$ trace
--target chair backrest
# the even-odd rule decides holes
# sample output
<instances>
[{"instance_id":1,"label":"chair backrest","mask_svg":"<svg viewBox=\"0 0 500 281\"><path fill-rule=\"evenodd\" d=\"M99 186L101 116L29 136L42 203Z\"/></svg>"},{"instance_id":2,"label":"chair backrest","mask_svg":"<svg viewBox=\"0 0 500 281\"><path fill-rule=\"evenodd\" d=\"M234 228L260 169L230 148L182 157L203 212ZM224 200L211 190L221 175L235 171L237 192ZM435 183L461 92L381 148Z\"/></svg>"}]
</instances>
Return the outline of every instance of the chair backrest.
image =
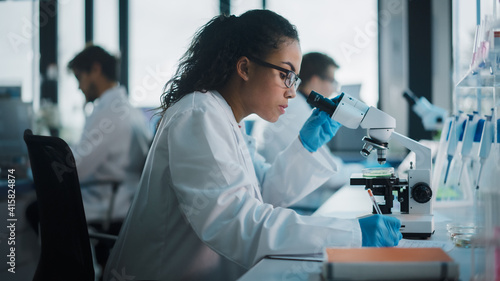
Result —
<instances>
[{"instance_id":1,"label":"chair backrest","mask_svg":"<svg viewBox=\"0 0 500 281\"><path fill-rule=\"evenodd\" d=\"M91 249L79 182L73 153L65 141L56 137L41 136L33 135L31 130L26 130L23 135L27 146L39 208L41 248L40 260L33 280L95 280Z\"/></svg>"}]
</instances>

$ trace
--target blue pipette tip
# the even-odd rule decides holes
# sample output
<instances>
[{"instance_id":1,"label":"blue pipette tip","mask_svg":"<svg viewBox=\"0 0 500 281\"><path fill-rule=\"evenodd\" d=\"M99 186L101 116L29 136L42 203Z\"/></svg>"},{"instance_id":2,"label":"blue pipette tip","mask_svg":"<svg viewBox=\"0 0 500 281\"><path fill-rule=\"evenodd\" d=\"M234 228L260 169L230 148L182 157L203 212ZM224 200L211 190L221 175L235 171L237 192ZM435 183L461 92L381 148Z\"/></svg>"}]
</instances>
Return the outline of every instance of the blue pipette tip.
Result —
<instances>
[{"instance_id":1,"label":"blue pipette tip","mask_svg":"<svg viewBox=\"0 0 500 281\"><path fill-rule=\"evenodd\" d=\"M450 167L451 163L451 161L448 161L448 163L445 175L444 182L446 185L447 180Z\"/></svg>"}]
</instances>

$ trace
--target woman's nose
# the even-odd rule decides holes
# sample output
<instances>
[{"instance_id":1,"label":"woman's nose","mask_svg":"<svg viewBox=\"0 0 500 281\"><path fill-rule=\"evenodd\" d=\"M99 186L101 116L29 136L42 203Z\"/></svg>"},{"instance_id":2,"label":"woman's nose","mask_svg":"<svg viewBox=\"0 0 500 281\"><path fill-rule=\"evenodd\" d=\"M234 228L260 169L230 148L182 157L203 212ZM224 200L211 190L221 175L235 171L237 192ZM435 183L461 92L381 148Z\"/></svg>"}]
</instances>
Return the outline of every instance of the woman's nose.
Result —
<instances>
[{"instance_id":1,"label":"woman's nose","mask_svg":"<svg viewBox=\"0 0 500 281\"><path fill-rule=\"evenodd\" d=\"M287 98L291 99L296 97L296 90L294 86L291 86L293 87L287 89L286 94L286 98Z\"/></svg>"}]
</instances>

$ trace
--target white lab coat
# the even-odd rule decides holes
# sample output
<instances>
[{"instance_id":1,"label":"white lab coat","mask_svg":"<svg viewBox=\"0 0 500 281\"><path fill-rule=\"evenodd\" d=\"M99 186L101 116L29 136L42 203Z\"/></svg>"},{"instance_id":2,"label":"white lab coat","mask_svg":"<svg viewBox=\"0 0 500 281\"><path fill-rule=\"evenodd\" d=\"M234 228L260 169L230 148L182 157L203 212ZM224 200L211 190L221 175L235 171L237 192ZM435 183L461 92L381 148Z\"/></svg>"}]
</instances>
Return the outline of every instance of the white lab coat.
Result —
<instances>
[{"instance_id":1,"label":"white lab coat","mask_svg":"<svg viewBox=\"0 0 500 281\"><path fill-rule=\"evenodd\" d=\"M186 96L169 108L161 122L147 159L139 190L108 261L105 271L105 281L122 276L134 276L135 280L233 280L265 256L271 254L295 254L321 252L324 246L330 245L354 247L361 246L361 233L358 221L321 217L300 216L292 210L283 207L289 206L321 184L334 172L335 164L320 153L309 153L301 144L299 139L292 143L272 165L263 162L263 158L254 152L252 139L241 131L229 106L219 93L211 91L204 93L196 92Z\"/></svg>"},{"instance_id":2,"label":"white lab coat","mask_svg":"<svg viewBox=\"0 0 500 281\"><path fill-rule=\"evenodd\" d=\"M257 119L254 124L252 131L252 135L256 140L258 153L264 157L266 161L272 163L278 154L293 142L297 137L303 125L312 113L312 108L307 102L306 98L302 93L298 92L296 98L289 101L289 105L284 115L280 116L277 122L271 123L261 119ZM336 163L338 169L337 173L333 174L323 186L296 204L295 207L308 208L315 209L337 190L348 182L353 171L361 171L361 165L345 165L342 159L332 154L327 145L324 145L318 149L323 155L328 155L330 159Z\"/></svg>"},{"instance_id":3,"label":"white lab coat","mask_svg":"<svg viewBox=\"0 0 500 281\"><path fill-rule=\"evenodd\" d=\"M112 216L112 220L123 220L130 206L133 196L138 188L138 184L145 161L152 137L143 114L129 103L124 87L118 86L108 90L98 99L94 103L94 108L91 114L87 117L81 138L77 145L72 148L77 166L78 175L82 188L82 196L87 222L100 222L106 217L111 195L111 187L110 183L102 184L102 182L117 181L122 183L117 192Z\"/></svg>"}]
</instances>

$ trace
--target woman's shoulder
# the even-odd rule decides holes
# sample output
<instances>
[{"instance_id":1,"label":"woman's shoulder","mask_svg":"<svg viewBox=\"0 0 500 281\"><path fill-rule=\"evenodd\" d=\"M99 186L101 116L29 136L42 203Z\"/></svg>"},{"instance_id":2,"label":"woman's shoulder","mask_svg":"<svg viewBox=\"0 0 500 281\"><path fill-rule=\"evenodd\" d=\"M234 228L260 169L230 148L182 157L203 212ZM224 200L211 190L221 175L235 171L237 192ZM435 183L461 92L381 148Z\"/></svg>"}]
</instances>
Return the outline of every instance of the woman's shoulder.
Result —
<instances>
[{"instance_id":1,"label":"woman's shoulder","mask_svg":"<svg viewBox=\"0 0 500 281\"><path fill-rule=\"evenodd\" d=\"M229 105L225 101L217 92L205 91L207 92L193 92L184 96L172 106L166 110L164 117L161 123L160 127L176 127L176 124L197 123L195 124L208 123L213 123L222 124L226 122L230 125L231 121L228 117L228 110L230 111Z\"/></svg>"},{"instance_id":2,"label":"woman's shoulder","mask_svg":"<svg viewBox=\"0 0 500 281\"><path fill-rule=\"evenodd\" d=\"M197 91L186 95L178 101L170 108L166 112L166 119L191 118L198 116L201 118L223 118L224 112L228 110L223 106L227 104L217 92L207 91L205 92Z\"/></svg>"},{"instance_id":3,"label":"woman's shoulder","mask_svg":"<svg viewBox=\"0 0 500 281\"><path fill-rule=\"evenodd\" d=\"M213 92L209 91L203 92L199 91L195 91L182 97L173 107L178 109L185 110L212 110L219 106L217 100L217 98Z\"/></svg>"}]
</instances>

